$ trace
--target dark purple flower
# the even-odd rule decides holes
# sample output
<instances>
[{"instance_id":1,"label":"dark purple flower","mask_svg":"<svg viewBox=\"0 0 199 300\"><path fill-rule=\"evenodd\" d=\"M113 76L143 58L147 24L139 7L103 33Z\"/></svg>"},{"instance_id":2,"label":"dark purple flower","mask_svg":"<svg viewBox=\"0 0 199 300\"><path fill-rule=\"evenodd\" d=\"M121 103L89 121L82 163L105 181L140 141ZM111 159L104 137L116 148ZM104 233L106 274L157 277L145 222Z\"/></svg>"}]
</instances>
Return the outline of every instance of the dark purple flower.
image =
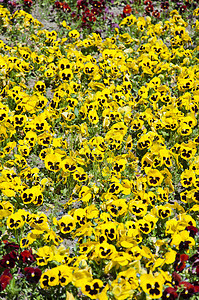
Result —
<instances>
[{"instance_id":1,"label":"dark purple flower","mask_svg":"<svg viewBox=\"0 0 199 300\"><path fill-rule=\"evenodd\" d=\"M188 241L184 241L186 242L181 242L179 245L179 249L180 251L184 250L188 250L189 248L189 244L192 242Z\"/></svg>"},{"instance_id":2,"label":"dark purple flower","mask_svg":"<svg viewBox=\"0 0 199 300\"><path fill-rule=\"evenodd\" d=\"M174 300L178 298L178 295L175 288L169 287L165 289L163 293L162 298L164 300L169 300L167 299L171 300Z\"/></svg>"},{"instance_id":3,"label":"dark purple flower","mask_svg":"<svg viewBox=\"0 0 199 300\"><path fill-rule=\"evenodd\" d=\"M17 253L14 251L13 251L8 254L4 255L2 259L0 261L0 266L4 268L12 268L16 265L15 264L17 257Z\"/></svg>"},{"instance_id":4,"label":"dark purple flower","mask_svg":"<svg viewBox=\"0 0 199 300\"><path fill-rule=\"evenodd\" d=\"M167 1L161 3L161 7L164 11L165 10L169 8L169 2Z\"/></svg>"},{"instance_id":5,"label":"dark purple flower","mask_svg":"<svg viewBox=\"0 0 199 300\"><path fill-rule=\"evenodd\" d=\"M189 231L189 235L194 238L197 233L198 233L198 229L194 226L187 226L186 229L187 230Z\"/></svg>"},{"instance_id":6,"label":"dark purple flower","mask_svg":"<svg viewBox=\"0 0 199 300\"><path fill-rule=\"evenodd\" d=\"M181 297L184 299L188 299L195 293L194 289L194 285L191 284L191 283L184 281L182 281L179 283L179 287L184 287L184 289L181 293Z\"/></svg>"},{"instance_id":7,"label":"dark purple flower","mask_svg":"<svg viewBox=\"0 0 199 300\"><path fill-rule=\"evenodd\" d=\"M10 251L13 250L18 250L20 246L13 242L12 244L12 242L4 241L4 245L5 243L4 247L5 249Z\"/></svg>"},{"instance_id":8,"label":"dark purple flower","mask_svg":"<svg viewBox=\"0 0 199 300\"><path fill-rule=\"evenodd\" d=\"M42 273L40 269L36 267L28 267L24 268L26 279L29 283L38 283Z\"/></svg>"}]
</instances>

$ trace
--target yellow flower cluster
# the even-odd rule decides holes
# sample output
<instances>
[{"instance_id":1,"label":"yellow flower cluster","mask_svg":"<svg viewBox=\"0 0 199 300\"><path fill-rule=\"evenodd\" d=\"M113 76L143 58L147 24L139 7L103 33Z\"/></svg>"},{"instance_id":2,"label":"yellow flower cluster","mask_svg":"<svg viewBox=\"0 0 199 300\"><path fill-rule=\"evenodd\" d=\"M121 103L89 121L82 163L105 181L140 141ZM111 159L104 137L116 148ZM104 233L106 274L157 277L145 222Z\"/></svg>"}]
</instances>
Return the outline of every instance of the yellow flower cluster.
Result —
<instances>
[{"instance_id":1,"label":"yellow flower cluster","mask_svg":"<svg viewBox=\"0 0 199 300\"><path fill-rule=\"evenodd\" d=\"M57 286L72 286L78 291L89 299L131 299L144 292L152 299L161 299L164 285L171 281L171 268L177 252L181 249L188 251L195 246L195 241L187 229L188 225L196 227L199 197L199 157L198 153L199 135L197 128L199 101L199 83L198 48L193 38L198 31L198 20L193 28L192 36L187 29L187 24L177 12L173 11L168 21L153 24L150 18L130 16L123 20L113 36L103 40L96 32L82 40L78 32L67 27L65 35L60 37L58 32L42 29L42 24L23 11L18 11L12 16L0 5L0 24L10 31L14 28L29 38L29 46L19 43L8 46L4 41L0 40L0 189L1 193L0 216L2 227L16 237L22 248L32 246L37 256L37 264L45 268L40 281L41 287L47 289Z\"/></svg>"}]
</instances>

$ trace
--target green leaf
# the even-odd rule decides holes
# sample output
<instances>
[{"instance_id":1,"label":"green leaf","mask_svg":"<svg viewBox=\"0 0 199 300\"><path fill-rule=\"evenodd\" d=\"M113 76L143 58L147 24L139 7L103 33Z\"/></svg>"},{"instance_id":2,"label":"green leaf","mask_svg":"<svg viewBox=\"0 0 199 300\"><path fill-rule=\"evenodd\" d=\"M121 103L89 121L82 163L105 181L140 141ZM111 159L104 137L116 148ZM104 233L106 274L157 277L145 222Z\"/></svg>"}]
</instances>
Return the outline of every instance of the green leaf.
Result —
<instances>
[{"instance_id":1,"label":"green leaf","mask_svg":"<svg viewBox=\"0 0 199 300\"><path fill-rule=\"evenodd\" d=\"M79 114L79 111L75 106L74 113L76 116L77 118Z\"/></svg>"}]
</instances>

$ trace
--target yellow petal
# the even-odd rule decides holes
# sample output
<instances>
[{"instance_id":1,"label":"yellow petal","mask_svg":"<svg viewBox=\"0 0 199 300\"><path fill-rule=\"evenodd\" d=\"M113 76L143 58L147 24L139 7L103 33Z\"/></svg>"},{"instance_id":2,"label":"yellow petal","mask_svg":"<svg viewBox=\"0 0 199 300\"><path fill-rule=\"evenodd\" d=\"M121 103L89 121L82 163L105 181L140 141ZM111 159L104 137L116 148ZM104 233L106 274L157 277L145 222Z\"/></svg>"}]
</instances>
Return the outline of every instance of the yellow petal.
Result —
<instances>
[{"instance_id":1,"label":"yellow petal","mask_svg":"<svg viewBox=\"0 0 199 300\"><path fill-rule=\"evenodd\" d=\"M67 292L66 296L66 300L75 300L75 299L71 293Z\"/></svg>"}]
</instances>

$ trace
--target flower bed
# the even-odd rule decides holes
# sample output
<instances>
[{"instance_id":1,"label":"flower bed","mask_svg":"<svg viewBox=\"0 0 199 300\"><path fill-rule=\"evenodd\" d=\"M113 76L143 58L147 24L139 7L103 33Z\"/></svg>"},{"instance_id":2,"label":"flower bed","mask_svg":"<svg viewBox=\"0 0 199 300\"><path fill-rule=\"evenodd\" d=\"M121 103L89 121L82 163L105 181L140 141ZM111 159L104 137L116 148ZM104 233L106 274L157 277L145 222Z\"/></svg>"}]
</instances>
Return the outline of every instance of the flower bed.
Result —
<instances>
[{"instance_id":1,"label":"flower bed","mask_svg":"<svg viewBox=\"0 0 199 300\"><path fill-rule=\"evenodd\" d=\"M21 10L13 14L6 8L0 5L0 27L5 37L0 42L0 156L0 189L1 193L0 212L1 226L0 295L8 299L81 299L194 299L198 296L199 288L198 242L199 160L198 152L199 138L198 126L199 82L198 9L194 10L192 19L188 24L176 10L171 11L165 21L156 21L149 16L141 17L133 15L124 16L112 35L104 39L95 32L83 39L77 30L70 27L63 21L61 31L43 29L42 24L28 13Z\"/></svg>"}]
</instances>

